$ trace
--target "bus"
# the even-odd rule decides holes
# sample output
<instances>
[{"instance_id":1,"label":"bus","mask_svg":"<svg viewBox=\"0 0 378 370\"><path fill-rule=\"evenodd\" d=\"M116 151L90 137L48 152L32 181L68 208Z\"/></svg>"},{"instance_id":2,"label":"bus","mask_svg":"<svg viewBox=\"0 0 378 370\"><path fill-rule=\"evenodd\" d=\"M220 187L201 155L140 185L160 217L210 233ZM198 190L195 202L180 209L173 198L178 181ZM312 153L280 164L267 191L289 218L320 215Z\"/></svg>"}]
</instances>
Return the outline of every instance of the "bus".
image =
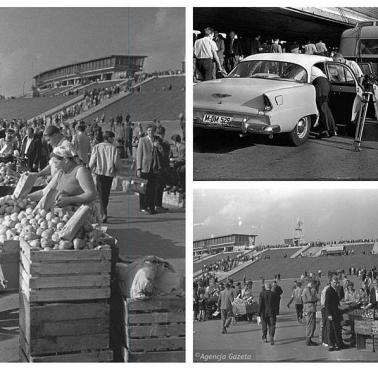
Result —
<instances>
[{"instance_id":1,"label":"bus","mask_svg":"<svg viewBox=\"0 0 378 370\"><path fill-rule=\"evenodd\" d=\"M360 66L365 75L373 73L374 75L378 76L378 20L374 21L358 22L355 27L344 31L341 36L339 51L345 58L356 61ZM369 63L371 67L370 70Z\"/></svg>"}]
</instances>

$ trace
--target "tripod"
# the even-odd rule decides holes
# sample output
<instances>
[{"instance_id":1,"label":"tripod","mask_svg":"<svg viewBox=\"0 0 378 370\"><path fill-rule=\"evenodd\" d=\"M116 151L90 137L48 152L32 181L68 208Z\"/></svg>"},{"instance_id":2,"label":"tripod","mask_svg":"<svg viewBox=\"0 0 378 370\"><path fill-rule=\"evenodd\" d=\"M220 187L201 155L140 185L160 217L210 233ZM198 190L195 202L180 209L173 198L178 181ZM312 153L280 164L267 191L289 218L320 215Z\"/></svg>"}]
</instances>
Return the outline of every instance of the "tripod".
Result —
<instances>
[{"instance_id":1,"label":"tripod","mask_svg":"<svg viewBox=\"0 0 378 370\"><path fill-rule=\"evenodd\" d=\"M353 147L356 152L360 151L360 147L366 118L367 111L370 99L371 98L374 106L376 117L378 120L377 103L374 93L370 91L366 91L364 92L363 92L361 101L362 105L358 115L357 125L355 133L355 138L353 143Z\"/></svg>"}]
</instances>

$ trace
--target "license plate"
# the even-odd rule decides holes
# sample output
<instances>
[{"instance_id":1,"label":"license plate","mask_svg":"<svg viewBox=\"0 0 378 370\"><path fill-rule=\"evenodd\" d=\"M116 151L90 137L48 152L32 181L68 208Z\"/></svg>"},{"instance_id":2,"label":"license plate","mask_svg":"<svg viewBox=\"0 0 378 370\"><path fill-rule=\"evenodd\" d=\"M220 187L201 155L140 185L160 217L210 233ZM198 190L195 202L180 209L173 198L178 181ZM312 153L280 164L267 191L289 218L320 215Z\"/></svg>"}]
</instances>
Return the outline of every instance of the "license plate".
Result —
<instances>
[{"instance_id":1,"label":"license plate","mask_svg":"<svg viewBox=\"0 0 378 370\"><path fill-rule=\"evenodd\" d=\"M232 117L215 115L211 114L205 114L203 117L203 123L213 124L217 124L224 125L229 123L232 121Z\"/></svg>"}]
</instances>

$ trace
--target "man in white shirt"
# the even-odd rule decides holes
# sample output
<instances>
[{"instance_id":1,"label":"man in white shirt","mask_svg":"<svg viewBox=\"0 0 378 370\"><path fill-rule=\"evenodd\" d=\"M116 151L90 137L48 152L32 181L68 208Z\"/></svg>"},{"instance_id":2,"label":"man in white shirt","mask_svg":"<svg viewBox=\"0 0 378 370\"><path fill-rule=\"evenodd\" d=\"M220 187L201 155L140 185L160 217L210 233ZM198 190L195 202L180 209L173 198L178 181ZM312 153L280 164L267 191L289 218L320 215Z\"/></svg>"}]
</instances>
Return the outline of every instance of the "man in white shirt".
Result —
<instances>
[{"instance_id":1,"label":"man in white shirt","mask_svg":"<svg viewBox=\"0 0 378 370\"><path fill-rule=\"evenodd\" d=\"M309 40L305 46L304 44L304 53L310 55L316 54L317 52L317 50L314 44Z\"/></svg>"},{"instance_id":2,"label":"man in white shirt","mask_svg":"<svg viewBox=\"0 0 378 370\"><path fill-rule=\"evenodd\" d=\"M353 72L359 83L361 83L362 79L363 79L364 75L361 69L357 63L353 61L349 60L346 60L342 54L338 53L337 53L333 56L333 60L337 62L345 64L351 68Z\"/></svg>"},{"instance_id":3,"label":"man in white shirt","mask_svg":"<svg viewBox=\"0 0 378 370\"><path fill-rule=\"evenodd\" d=\"M82 124L78 124L76 127L76 132L74 136L73 135L72 143L74 148L78 154L79 157L82 162L86 165L88 165L91 152L91 146L89 137L85 134L85 132L86 126Z\"/></svg>"},{"instance_id":4,"label":"man in white shirt","mask_svg":"<svg viewBox=\"0 0 378 370\"><path fill-rule=\"evenodd\" d=\"M328 51L326 46L324 42L323 43L321 39L319 39L318 43L315 44L316 50L317 50L317 54L322 55L326 55L326 54Z\"/></svg>"},{"instance_id":5,"label":"man in white shirt","mask_svg":"<svg viewBox=\"0 0 378 370\"><path fill-rule=\"evenodd\" d=\"M213 79L213 60L215 60L216 64L221 72L225 72L221 64L217 53L218 49L215 42L213 40L214 35L214 31L212 27L208 27L204 29L205 35L203 38L196 40L194 47L194 54L196 58L197 69L201 74L205 81Z\"/></svg>"}]
</instances>

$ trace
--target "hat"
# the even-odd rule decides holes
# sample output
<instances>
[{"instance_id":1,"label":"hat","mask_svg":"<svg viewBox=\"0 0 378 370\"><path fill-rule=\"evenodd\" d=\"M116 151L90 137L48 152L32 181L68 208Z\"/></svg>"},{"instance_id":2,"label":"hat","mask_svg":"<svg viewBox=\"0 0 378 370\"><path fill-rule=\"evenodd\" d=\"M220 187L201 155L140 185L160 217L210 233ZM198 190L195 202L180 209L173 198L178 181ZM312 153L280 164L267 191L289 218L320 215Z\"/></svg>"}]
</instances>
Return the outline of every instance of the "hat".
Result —
<instances>
[{"instance_id":1,"label":"hat","mask_svg":"<svg viewBox=\"0 0 378 370\"><path fill-rule=\"evenodd\" d=\"M76 151L72 148L64 146L58 146L53 149L53 154L60 157L67 158L73 158L78 155L77 154Z\"/></svg>"},{"instance_id":2,"label":"hat","mask_svg":"<svg viewBox=\"0 0 378 370\"><path fill-rule=\"evenodd\" d=\"M171 140L176 141L174 142L179 142L179 143L181 142L181 138L180 135L176 134L174 134L173 136L172 134Z\"/></svg>"},{"instance_id":3,"label":"hat","mask_svg":"<svg viewBox=\"0 0 378 370\"><path fill-rule=\"evenodd\" d=\"M52 125L48 126L47 126L44 132L44 135L49 136L51 136L55 134L60 133L60 129L56 126Z\"/></svg>"}]
</instances>

